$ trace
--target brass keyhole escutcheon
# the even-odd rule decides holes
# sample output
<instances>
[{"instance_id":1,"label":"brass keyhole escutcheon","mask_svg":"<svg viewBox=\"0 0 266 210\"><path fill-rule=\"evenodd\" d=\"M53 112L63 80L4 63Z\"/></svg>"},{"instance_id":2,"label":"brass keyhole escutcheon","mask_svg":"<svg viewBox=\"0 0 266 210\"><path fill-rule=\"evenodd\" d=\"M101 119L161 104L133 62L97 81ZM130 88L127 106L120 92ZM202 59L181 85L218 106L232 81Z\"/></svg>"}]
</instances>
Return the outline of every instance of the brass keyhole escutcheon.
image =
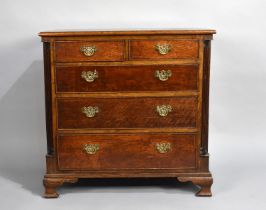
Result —
<instances>
[{"instance_id":1,"label":"brass keyhole escutcheon","mask_svg":"<svg viewBox=\"0 0 266 210\"><path fill-rule=\"evenodd\" d=\"M99 148L99 144L85 144L83 149L85 150L87 154L94 154L98 151L100 147Z\"/></svg>"},{"instance_id":2,"label":"brass keyhole escutcheon","mask_svg":"<svg viewBox=\"0 0 266 210\"><path fill-rule=\"evenodd\" d=\"M172 109L171 105L157 105L156 108L157 113L161 116L164 117L168 115L168 113L172 111Z\"/></svg>"},{"instance_id":3,"label":"brass keyhole escutcheon","mask_svg":"<svg viewBox=\"0 0 266 210\"><path fill-rule=\"evenodd\" d=\"M155 147L158 152L164 154L162 153L166 153L171 150L171 143L167 142L159 142L161 143L156 143Z\"/></svg>"},{"instance_id":4,"label":"brass keyhole escutcheon","mask_svg":"<svg viewBox=\"0 0 266 210\"><path fill-rule=\"evenodd\" d=\"M159 54L164 55L168 54L171 50L171 48L172 48L170 44L157 44L156 43L155 48L159 53Z\"/></svg>"},{"instance_id":5,"label":"brass keyhole escutcheon","mask_svg":"<svg viewBox=\"0 0 266 210\"><path fill-rule=\"evenodd\" d=\"M84 55L89 57L94 55L97 50L96 46L82 46L80 49L80 50Z\"/></svg>"},{"instance_id":6,"label":"brass keyhole escutcheon","mask_svg":"<svg viewBox=\"0 0 266 210\"><path fill-rule=\"evenodd\" d=\"M87 116L85 117L91 118L95 116L97 112L98 114L99 110L99 109L96 105L95 107L91 106L86 106L88 107L84 107L81 109L82 113L83 113Z\"/></svg>"},{"instance_id":7,"label":"brass keyhole escutcheon","mask_svg":"<svg viewBox=\"0 0 266 210\"><path fill-rule=\"evenodd\" d=\"M81 75L81 79L82 78L86 81L90 83L95 81L96 78L98 78L98 73L95 69L94 71L82 71Z\"/></svg>"},{"instance_id":8,"label":"brass keyhole escutcheon","mask_svg":"<svg viewBox=\"0 0 266 210\"><path fill-rule=\"evenodd\" d=\"M155 77L159 79L161 81L167 81L172 75L172 71L170 70L163 70L159 71L161 70L156 70L155 73Z\"/></svg>"}]
</instances>

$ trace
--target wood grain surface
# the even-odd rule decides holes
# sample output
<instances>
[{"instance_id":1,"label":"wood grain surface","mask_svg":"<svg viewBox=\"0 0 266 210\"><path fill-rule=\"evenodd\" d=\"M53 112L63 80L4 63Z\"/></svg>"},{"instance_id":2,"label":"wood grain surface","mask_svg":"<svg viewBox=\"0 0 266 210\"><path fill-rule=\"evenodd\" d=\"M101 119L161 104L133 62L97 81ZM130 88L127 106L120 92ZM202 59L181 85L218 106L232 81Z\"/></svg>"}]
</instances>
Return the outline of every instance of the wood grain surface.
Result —
<instances>
[{"instance_id":1,"label":"wood grain surface","mask_svg":"<svg viewBox=\"0 0 266 210\"><path fill-rule=\"evenodd\" d=\"M198 41L192 40L164 40L160 39L158 40L131 40L130 43L129 48L129 52L130 54L129 59L134 60L163 60L172 59L197 58L198 56ZM171 49L169 53L165 54L161 54L154 48L158 44L167 44L171 46Z\"/></svg>"},{"instance_id":2,"label":"wood grain surface","mask_svg":"<svg viewBox=\"0 0 266 210\"><path fill-rule=\"evenodd\" d=\"M74 42L70 41L71 42L56 42L56 61L59 62L65 62L86 61L120 61L124 60L125 46L124 41L78 41ZM84 46L94 46L97 48L95 53L91 56L86 56L81 52L80 48Z\"/></svg>"},{"instance_id":3,"label":"wood grain surface","mask_svg":"<svg viewBox=\"0 0 266 210\"><path fill-rule=\"evenodd\" d=\"M75 129L98 128L156 128L179 127L185 127L194 128L196 127L197 105L197 97L165 97L163 98L84 98L74 99L70 98L58 99L57 103L58 105L58 128L63 129ZM167 116L163 117L158 114L156 110L157 105L172 105L172 111ZM89 118L81 111L82 108L88 106L99 107L99 113L96 113L95 117Z\"/></svg>"},{"instance_id":4,"label":"wood grain surface","mask_svg":"<svg viewBox=\"0 0 266 210\"><path fill-rule=\"evenodd\" d=\"M108 169L137 169L144 168L148 169L153 168L170 168L181 169L196 168L196 157L195 153L196 145L196 140L195 135L173 134L123 134L118 135L84 135L80 136L76 135L64 136L59 136L58 141L58 161L60 169L82 170L101 169L105 170ZM171 144L171 149L165 153L159 153L156 149L156 143L161 143L163 142ZM85 144L99 144L99 150L94 154L88 154L84 149Z\"/></svg>"},{"instance_id":5,"label":"wood grain surface","mask_svg":"<svg viewBox=\"0 0 266 210\"><path fill-rule=\"evenodd\" d=\"M172 91L193 90L197 90L198 86L198 65L152 65L148 66L81 66L59 67L56 68L57 92L99 92L97 91L106 92L119 91L123 92L132 91ZM162 81L155 77L155 73L158 69L161 73L162 70L169 70L173 73L166 81ZM84 72L92 72L97 71L98 77L92 82L88 82L80 76Z\"/></svg>"}]
</instances>

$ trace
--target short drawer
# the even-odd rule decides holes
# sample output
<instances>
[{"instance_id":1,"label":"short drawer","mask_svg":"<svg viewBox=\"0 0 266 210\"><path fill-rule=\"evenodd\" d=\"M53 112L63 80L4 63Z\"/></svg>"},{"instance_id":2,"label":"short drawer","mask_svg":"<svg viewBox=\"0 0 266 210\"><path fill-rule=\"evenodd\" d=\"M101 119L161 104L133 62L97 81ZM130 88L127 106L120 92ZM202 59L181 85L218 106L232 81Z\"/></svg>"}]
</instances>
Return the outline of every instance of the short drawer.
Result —
<instances>
[{"instance_id":1,"label":"short drawer","mask_svg":"<svg viewBox=\"0 0 266 210\"><path fill-rule=\"evenodd\" d=\"M199 45L198 41L190 40L131 40L130 43L130 59L133 60L157 60L162 59L160 60L177 59L197 59L198 57Z\"/></svg>"},{"instance_id":2,"label":"short drawer","mask_svg":"<svg viewBox=\"0 0 266 210\"><path fill-rule=\"evenodd\" d=\"M56 42L56 47L55 45L56 53L56 61L59 62L68 62L89 61L120 61L124 60L124 56L125 46L124 41L71 41L65 42Z\"/></svg>"},{"instance_id":3,"label":"short drawer","mask_svg":"<svg viewBox=\"0 0 266 210\"><path fill-rule=\"evenodd\" d=\"M135 135L123 134L115 135L111 134L107 135L108 134L97 135L73 135L59 136L57 141L58 159L58 165L61 170L93 170L128 169L191 169L196 168L196 151L197 145L196 140L196 136L192 134L133 134Z\"/></svg>"},{"instance_id":4,"label":"short drawer","mask_svg":"<svg viewBox=\"0 0 266 210\"><path fill-rule=\"evenodd\" d=\"M164 97L130 98L126 97L116 98L63 98L57 100L58 118L58 129L78 129L101 128L174 128L178 127L187 128L196 128L197 106L197 97L192 96L190 97Z\"/></svg>"},{"instance_id":5,"label":"short drawer","mask_svg":"<svg viewBox=\"0 0 266 210\"><path fill-rule=\"evenodd\" d=\"M57 92L96 92L101 91L105 92L114 91L120 91L124 92L129 91L172 91L193 90L197 90L198 86L198 65L153 65L151 66L92 66L58 67L56 68Z\"/></svg>"}]
</instances>

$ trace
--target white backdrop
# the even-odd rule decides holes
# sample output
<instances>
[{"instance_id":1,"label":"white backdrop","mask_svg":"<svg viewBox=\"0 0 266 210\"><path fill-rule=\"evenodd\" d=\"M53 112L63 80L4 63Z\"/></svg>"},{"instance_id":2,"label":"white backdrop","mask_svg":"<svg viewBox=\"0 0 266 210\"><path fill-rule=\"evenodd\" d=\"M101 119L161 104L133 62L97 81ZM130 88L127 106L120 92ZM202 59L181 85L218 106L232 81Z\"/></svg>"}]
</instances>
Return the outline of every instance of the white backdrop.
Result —
<instances>
[{"instance_id":1,"label":"white backdrop","mask_svg":"<svg viewBox=\"0 0 266 210\"><path fill-rule=\"evenodd\" d=\"M178 209L241 209L265 209L266 146L266 84L265 40L266 26L266 2L262 0L225 0L221 1L209 0L104 0L47 0L43 1L31 0L0 0L0 186L0 209L81 209L86 206L95 209ZM214 175L213 198L195 198L192 193L196 190L190 185L183 185L171 188L159 186L133 187L88 187L82 188L77 186L61 189L62 197L56 200L45 200L41 198L42 188L41 182L44 171L44 158L46 151L44 113L44 97L42 51L42 45L37 33L44 30L61 29L110 29L151 28L155 29L172 28L187 28L185 27L209 28L217 30L212 46L210 113L210 168Z\"/></svg>"}]
</instances>

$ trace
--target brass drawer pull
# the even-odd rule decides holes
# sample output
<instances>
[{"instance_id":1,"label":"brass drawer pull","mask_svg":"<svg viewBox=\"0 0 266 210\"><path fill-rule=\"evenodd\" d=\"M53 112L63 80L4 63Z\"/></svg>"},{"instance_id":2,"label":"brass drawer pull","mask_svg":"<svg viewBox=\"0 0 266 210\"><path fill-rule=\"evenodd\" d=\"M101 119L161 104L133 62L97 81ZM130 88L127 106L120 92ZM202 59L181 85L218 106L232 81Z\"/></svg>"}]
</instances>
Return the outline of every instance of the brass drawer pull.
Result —
<instances>
[{"instance_id":1,"label":"brass drawer pull","mask_svg":"<svg viewBox=\"0 0 266 210\"><path fill-rule=\"evenodd\" d=\"M159 143L156 143L155 147L158 152L164 154L162 153L166 153L171 150L171 143L167 142L169 143L163 142Z\"/></svg>"},{"instance_id":2,"label":"brass drawer pull","mask_svg":"<svg viewBox=\"0 0 266 210\"><path fill-rule=\"evenodd\" d=\"M80 50L84 55L89 57L94 55L97 50L96 46L82 46L80 49Z\"/></svg>"},{"instance_id":3,"label":"brass drawer pull","mask_svg":"<svg viewBox=\"0 0 266 210\"><path fill-rule=\"evenodd\" d=\"M171 105L162 105L160 106L159 104L157 107L156 105L156 110L160 116L164 117L168 115L168 113L172 111L172 109Z\"/></svg>"},{"instance_id":4,"label":"brass drawer pull","mask_svg":"<svg viewBox=\"0 0 266 210\"><path fill-rule=\"evenodd\" d=\"M159 54L163 55L167 54L171 51L171 47L172 48L170 44L157 44L156 43L155 48L159 53Z\"/></svg>"},{"instance_id":5,"label":"brass drawer pull","mask_svg":"<svg viewBox=\"0 0 266 210\"><path fill-rule=\"evenodd\" d=\"M81 111L87 116L85 117L91 118L95 116L97 112L98 114L99 110L99 109L96 105L95 107L91 106L86 106L88 107L83 107Z\"/></svg>"},{"instance_id":6,"label":"brass drawer pull","mask_svg":"<svg viewBox=\"0 0 266 210\"><path fill-rule=\"evenodd\" d=\"M92 73L92 71L83 71L81 74L81 78L85 79L86 81L90 83L93 82L97 77L98 79L98 73L95 69Z\"/></svg>"},{"instance_id":7,"label":"brass drawer pull","mask_svg":"<svg viewBox=\"0 0 266 210\"><path fill-rule=\"evenodd\" d=\"M100 147L99 148L99 144L85 144L83 149L85 150L87 154L94 154L98 151Z\"/></svg>"},{"instance_id":8,"label":"brass drawer pull","mask_svg":"<svg viewBox=\"0 0 266 210\"><path fill-rule=\"evenodd\" d=\"M155 73L155 77L162 81L164 81L168 80L168 78L172 76L172 74L171 70L163 70L159 71L161 70L156 70Z\"/></svg>"}]
</instances>

